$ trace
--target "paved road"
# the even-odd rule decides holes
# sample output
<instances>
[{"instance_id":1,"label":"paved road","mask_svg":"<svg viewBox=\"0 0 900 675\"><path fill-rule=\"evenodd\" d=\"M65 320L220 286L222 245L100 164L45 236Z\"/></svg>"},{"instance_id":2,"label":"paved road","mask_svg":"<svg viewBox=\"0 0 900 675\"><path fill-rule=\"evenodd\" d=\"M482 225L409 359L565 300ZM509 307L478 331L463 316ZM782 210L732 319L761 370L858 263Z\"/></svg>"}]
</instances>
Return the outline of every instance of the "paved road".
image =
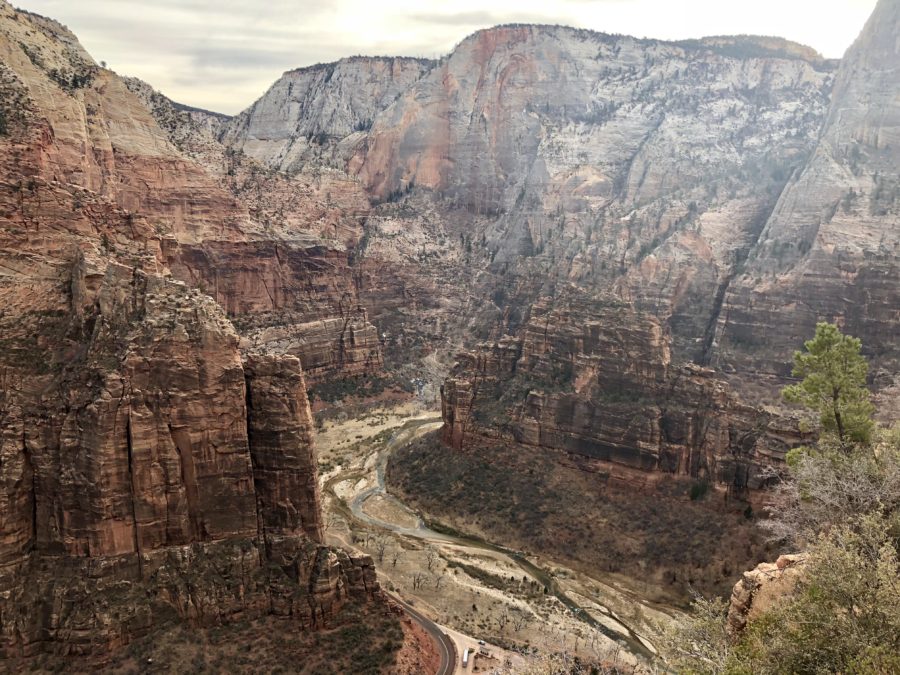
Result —
<instances>
[{"instance_id":1,"label":"paved road","mask_svg":"<svg viewBox=\"0 0 900 675\"><path fill-rule=\"evenodd\" d=\"M420 613L407 603L402 600L395 595L390 594L392 599L402 607L410 617L424 628L434 640L441 655L441 666L435 675L453 675L456 669L457 656L455 646L451 639L442 631L438 625Z\"/></svg>"}]
</instances>

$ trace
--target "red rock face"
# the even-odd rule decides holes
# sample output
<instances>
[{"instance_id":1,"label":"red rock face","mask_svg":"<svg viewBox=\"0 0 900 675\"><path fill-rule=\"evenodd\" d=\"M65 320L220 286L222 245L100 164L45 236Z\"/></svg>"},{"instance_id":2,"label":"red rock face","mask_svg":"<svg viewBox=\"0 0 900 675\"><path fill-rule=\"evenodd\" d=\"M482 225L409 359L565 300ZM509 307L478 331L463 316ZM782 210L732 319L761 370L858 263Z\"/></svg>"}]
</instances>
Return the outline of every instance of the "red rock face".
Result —
<instances>
[{"instance_id":1,"label":"red rock face","mask_svg":"<svg viewBox=\"0 0 900 675\"><path fill-rule=\"evenodd\" d=\"M796 429L780 428L776 417L742 403L712 369L671 363L668 344L657 320L637 315L621 301L559 297L536 304L520 338L506 337L462 354L442 393L445 442L456 448L478 447L480 437L486 436L560 451L579 458L585 465L602 464L618 478L632 484L654 481L653 474L680 476L709 483L730 496L751 500L750 491L765 486L768 465L779 465L790 443L799 439Z\"/></svg>"},{"instance_id":2,"label":"red rock face","mask_svg":"<svg viewBox=\"0 0 900 675\"><path fill-rule=\"evenodd\" d=\"M234 211L240 212L241 230L236 234L226 231L205 234L201 242L181 236L161 236L160 255L173 275L210 295L223 307L249 343L299 356L311 384L333 376L344 377L378 372L382 366L381 345L360 301L351 261L362 236L362 224L371 206L360 184L337 170L317 168L289 176L263 167L216 140L209 125L220 121L200 117L199 121L138 80L128 80L128 88L147 106L170 140L183 153L196 159L206 172L206 178L229 195L227 201L212 203L222 219L234 218Z\"/></svg>"},{"instance_id":3,"label":"red rock face","mask_svg":"<svg viewBox=\"0 0 900 675\"><path fill-rule=\"evenodd\" d=\"M59 376L48 375L65 394L64 401L16 383L6 391L3 456L5 514L2 531L4 571L0 583L11 599L0 624L5 655L25 655L44 648L99 655L173 617L212 623L276 611L311 626L330 617L350 593L369 595L377 590L370 562L321 548L321 516L309 408L299 362L295 357L257 356L242 367L237 335L213 300L176 282L110 262L82 321L95 327L82 355ZM85 287L100 270L84 259L76 266L75 285ZM77 611L30 611L28 607L85 604ZM297 606L298 581L315 589ZM139 597L148 594L153 599L148 613ZM221 587L221 573L234 580ZM83 630L85 644L72 636Z\"/></svg>"},{"instance_id":4,"label":"red rock face","mask_svg":"<svg viewBox=\"0 0 900 675\"><path fill-rule=\"evenodd\" d=\"M183 285L110 261L98 285L90 280L100 275L99 261L79 260L72 286L97 290L74 293L87 307L79 320L94 327L81 355L61 373L46 376L44 382L65 393L63 401L17 383L6 391L3 456L5 514L2 533L4 570L0 584L11 600L0 622L4 655L27 655L46 648L98 656L172 618L214 623L275 611L311 626L330 617L350 593L367 597L378 589L370 563L320 546L322 527L310 412L299 362L294 356L251 356L243 367L235 330L212 299ZM150 596L149 610L139 598ZM311 594L296 594L310 584Z\"/></svg>"},{"instance_id":5,"label":"red rock face","mask_svg":"<svg viewBox=\"0 0 900 675\"><path fill-rule=\"evenodd\" d=\"M836 321L866 344L881 405L888 415L897 408L897 199L896 121L897 1L884 0L840 67L796 45L764 39L728 38L665 44L545 27L503 27L475 33L376 119L369 136L350 165L374 194L414 209L422 202L403 195L416 185L443 199L438 211L465 223L463 237L485 263L460 269L476 299L466 314L466 348L443 388L444 438L455 447L477 447L479 435L530 444L613 465L608 470L683 475L751 500L790 447L802 441L798 426L778 396L789 375L791 355L821 320ZM436 305L467 296L438 287ZM608 297L619 310L597 304Z\"/></svg>"},{"instance_id":6,"label":"red rock face","mask_svg":"<svg viewBox=\"0 0 900 675\"><path fill-rule=\"evenodd\" d=\"M257 326L286 311L298 322L330 319L344 291L327 288L340 244L308 246L319 234L294 237L280 249L226 183L174 145L144 105L115 75L96 66L67 31L51 21L16 11L4 2L0 4L0 100L6 124L0 139L0 323L0 374L0 656L29 656L43 651L88 656L101 665L104 655L162 624L178 620L212 624L274 613L309 628L329 619L349 596L371 597L378 591L371 560L323 546L315 451L301 365L296 357L265 353L243 361L242 340L223 308ZM329 348L321 340L344 340L350 330L365 334L364 319L345 298L354 327L327 334L311 349L318 357ZM339 372L344 360L332 358L319 371ZM346 231L325 218L323 227L346 236ZM213 297L177 278L212 289ZM365 367L379 366L376 347Z\"/></svg>"},{"instance_id":7,"label":"red rock face","mask_svg":"<svg viewBox=\"0 0 900 675\"><path fill-rule=\"evenodd\" d=\"M237 336L213 302L198 293L114 262L107 267L96 303L100 312L92 317L95 327L79 376L69 383L68 412L58 419L59 446L33 449L35 457L53 457L52 463L41 466L36 490L48 499L38 499L36 519L41 523L38 544L71 555L102 556L144 552L165 546L256 534L256 507L248 448L243 379Z\"/></svg>"},{"instance_id":8,"label":"red rock face","mask_svg":"<svg viewBox=\"0 0 900 675\"><path fill-rule=\"evenodd\" d=\"M306 386L299 360L295 356L249 355L245 364L247 391L250 453L253 464L253 476L260 505L263 531L268 535L294 535L303 534L320 543L323 539L323 527L314 448L312 415L306 393Z\"/></svg>"},{"instance_id":9,"label":"red rock face","mask_svg":"<svg viewBox=\"0 0 900 675\"><path fill-rule=\"evenodd\" d=\"M369 322L367 312L359 306L340 318L336 317L301 323L271 326L248 331L248 340L254 344L264 344L280 352L294 355L300 359L307 381L311 384L322 382L334 377L335 373L352 376L380 371L382 364L380 342L374 326Z\"/></svg>"}]
</instances>

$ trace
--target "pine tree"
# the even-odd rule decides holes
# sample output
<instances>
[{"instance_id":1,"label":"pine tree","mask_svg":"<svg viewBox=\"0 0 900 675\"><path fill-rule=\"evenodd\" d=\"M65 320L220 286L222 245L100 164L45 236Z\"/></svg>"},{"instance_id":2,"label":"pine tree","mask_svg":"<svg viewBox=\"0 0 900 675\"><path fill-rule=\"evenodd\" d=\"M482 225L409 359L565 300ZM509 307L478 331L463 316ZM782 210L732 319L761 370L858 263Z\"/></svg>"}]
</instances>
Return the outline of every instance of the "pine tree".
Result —
<instances>
[{"instance_id":1,"label":"pine tree","mask_svg":"<svg viewBox=\"0 0 900 675\"><path fill-rule=\"evenodd\" d=\"M868 365L861 353L861 341L854 337L843 335L836 325L822 322L817 324L815 336L804 343L805 350L795 352L792 374L802 379L799 383L785 387L783 391L784 398L790 402L802 404L818 414L823 430L836 434L842 448L852 442L866 443L870 441L874 425L872 418L874 411L866 385Z\"/></svg>"}]
</instances>

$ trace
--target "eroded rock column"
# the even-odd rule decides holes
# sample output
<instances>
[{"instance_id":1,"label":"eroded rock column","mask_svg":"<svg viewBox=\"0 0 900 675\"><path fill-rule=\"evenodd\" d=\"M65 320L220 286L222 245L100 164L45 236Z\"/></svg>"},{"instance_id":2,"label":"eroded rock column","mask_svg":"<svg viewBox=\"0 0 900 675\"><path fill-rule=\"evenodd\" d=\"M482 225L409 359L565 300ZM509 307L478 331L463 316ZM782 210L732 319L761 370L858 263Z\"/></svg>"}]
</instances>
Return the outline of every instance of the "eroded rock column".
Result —
<instances>
[{"instance_id":1,"label":"eroded rock column","mask_svg":"<svg viewBox=\"0 0 900 675\"><path fill-rule=\"evenodd\" d=\"M261 527L264 535L286 535L305 534L317 543L323 541L323 531L313 435L313 420L306 392L305 381L299 358L290 355L254 354L247 357L244 365L247 388L248 432L254 479L259 502Z\"/></svg>"}]
</instances>

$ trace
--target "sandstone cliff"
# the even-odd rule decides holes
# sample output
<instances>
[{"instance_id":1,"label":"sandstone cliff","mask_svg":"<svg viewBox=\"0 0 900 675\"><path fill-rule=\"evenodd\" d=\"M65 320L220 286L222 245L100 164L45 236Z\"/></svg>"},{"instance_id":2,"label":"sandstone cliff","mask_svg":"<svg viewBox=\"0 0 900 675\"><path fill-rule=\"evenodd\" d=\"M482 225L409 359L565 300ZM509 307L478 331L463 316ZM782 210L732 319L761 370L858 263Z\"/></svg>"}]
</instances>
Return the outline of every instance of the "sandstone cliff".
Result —
<instances>
[{"instance_id":1,"label":"sandstone cliff","mask_svg":"<svg viewBox=\"0 0 900 675\"><path fill-rule=\"evenodd\" d=\"M647 470L686 475L746 496L801 436L777 397L793 349L820 319L843 320L848 331L865 336L876 365L879 392L893 392L896 265L893 142L897 2L885 0L841 66L800 45L773 38L720 36L672 43L552 26L511 25L478 31L437 62L359 58L287 73L260 100L218 132L223 143L297 175L323 164L347 168L379 203L369 212L352 252L354 287L381 337L390 372L404 372L410 356L435 378L456 350L465 350L445 389L446 437L459 447L466 432L551 447ZM506 360L488 387L480 370L500 349Z\"/></svg>"},{"instance_id":2,"label":"sandstone cliff","mask_svg":"<svg viewBox=\"0 0 900 675\"><path fill-rule=\"evenodd\" d=\"M3 121L0 137L0 327L2 331L0 417L0 656L22 658L41 652L89 656L96 663L132 639L173 621L213 624L268 614L290 617L305 628L327 621L349 596L370 597L378 591L371 560L323 546L311 421L299 359L278 354L248 356L245 366L240 337L219 302L197 288L189 252L227 246L258 251L277 246L241 200L212 171L180 151L143 103L116 75L97 66L68 31L51 20L15 10L3 1L0 5L0 81ZM314 290L297 301L282 289L285 305L316 304L316 317L330 314L318 306ZM248 296L248 314L257 309Z\"/></svg>"},{"instance_id":3,"label":"sandstone cliff","mask_svg":"<svg viewBox=\"0 0 900 675\"><path fill-rule=\"evenodd\" d=\"M791 446L801 440L798 427L777 399L793 350L820 320L836 320L867 343L877 373L874 384L889 398L896 387L896 211L892 197L897 164L891 139L898 85L895 70L898 3L885 0L839 69L805 49L755 38L711 39L674 44L616 38L567 29L521 26L493 29L473 35L377 120L355 165L374 193L385 195L409 185L426 186L488 221L471 235L492 260L481 291L497 306L481 333L482 344L469 343L444 388L445 439L457 447L477 447L480 434L565 451L630 469L689 476L749 500Z\"/></svg>"},{"instance_id":4,"label":"sandstone cliff","mask_svg":"<svg viewBox=\"0 0 900 675\"><path fill-rule=\"evenodd\" d=\"M129 79L125 84L142 101L176 148L205 169L209 178L230 195L229 201L214 208L227 214L229 210L246 209L245 238L207 236L198 243L163 238L162 253L172 274L210 294L227 312L249 344L299 356L311 383L333 376L343 377L378 372L383 364L378 334L361 305L351 270L351 258L362 236L362 224L371 207L360 185L341 172L314 165L289 177L264 167L235 148L223 146L215 137L230 121L199 111L184 110L139 80Z\"/></svg>"},{"instance_id":5,"label":"sandstone cliff","mask_svg":"<svg viewBox=\"0 0 900 675\"><path fill-rule=\"evenodd\" d=\"M562 294L553 300L536 303L521 339L508 336L463 353L443 388L444 441L453 447L477 449L483 436L552 449L576 456L585 467L603 470L629 486L649 488L661 476L681 476L722 492L725 498L756 501L755 492L773 478L764 465L779 463L797 435L796 427L786 420L741 403L714 371L691 363L673 363L663 329L654 317L642 316L616 298L587 298Z\"/></svg>"},{"instance_id":6,"label":"sandstone cliff","mask_svg":"<svg viewBox=\"0 0 900 675\"><path fill-rule=\"evenodd\" d=\"M643 469L686 474L740 493L763 484L759 464L780 457L796 436L786 421L769 428L766 416L744 404L708 365L713 355L713 335L727 288L751 252L784 183L814 148L832 85L835 65L798 46L752 38L713 39L676 44L617 37L556 27L512 26L481 31L466 40L379 117L350 165L375 194L416 203L406 192L428 189L439 194L444 212L464 226L460 236L469 250L470 290L483 304L467 316L469 333L489 342L462 358L445 390L446 435L459 447L464 430L574 452ZM489 387L473 364L491 360L499 347L507 360Z\"/></svg>"},{"instance_id":7,"label":"sandstone cliff","mask_svg":"<svg viewBox=\"0 0 900 675\"><path fill-rule=\"evenodd\" d=\"M425 59L351 57L332 63L288 71L251 107L233 119L221 133L224 143L271 167L293 173L312 161L344 167L345 157L373 123L375 117L432 67L433 62Z\"/></svg>"},{"instance_id":8,"label":"sandstone cliff","mask_svg":"<svg viewBox=\"0 0 900 675\"><path fill-rule=\"evenodd\" d=\"M87 339L66 365L52 363L37 379L22 366L18 382L8 368L5 395L3 465L8 502L17 506L4 521L2 588L9 601L0 616L4 656L27 656L42 650L98 657L159 626L177 619L210 624L274 613L309 627L328 620L348 595L370 597L377 589L371 561L324 548L311 421L298 359L291 357L250 357L243 367L236 333L213 300L178 283L111 261L79 257L72 273L72 297L77 299L67 333L91 326Z\"/></svg>"},{"instance_id":9,"label":"sandstone cliff","mask_svg":"<svg viewBox=\"0 0 900 675\"><path fill-rule=\"evenodd\" d=\"M856 42L845 55L837 75L828 115L813 153L780 196L744 271L729 288L717 329L716 363L725 371L785 374L790 352L804 336L812 335L816 319L838 320L847 332L860 336L877 369L876 382L880 389L895 386L900 356L897 327L900 275L900 78L896 65L900 59L900 1L881 0Z\"/></svg>"},{"instance_id":10,"label":"sandstone cliff","mask_svg":"<svg viewBox=\"0 0 900 675\"><path fill-rule=\"evenodd\" d=\"M250 355L245 363L245 375L247 379L248 437L253 465L253 474L262 520L262 528L266 534L292 535L305 534L314 541L323 541L323 527L314 449L313 424L303 375L298 358L267 355Z\"/></svg>"}]
</instances>

